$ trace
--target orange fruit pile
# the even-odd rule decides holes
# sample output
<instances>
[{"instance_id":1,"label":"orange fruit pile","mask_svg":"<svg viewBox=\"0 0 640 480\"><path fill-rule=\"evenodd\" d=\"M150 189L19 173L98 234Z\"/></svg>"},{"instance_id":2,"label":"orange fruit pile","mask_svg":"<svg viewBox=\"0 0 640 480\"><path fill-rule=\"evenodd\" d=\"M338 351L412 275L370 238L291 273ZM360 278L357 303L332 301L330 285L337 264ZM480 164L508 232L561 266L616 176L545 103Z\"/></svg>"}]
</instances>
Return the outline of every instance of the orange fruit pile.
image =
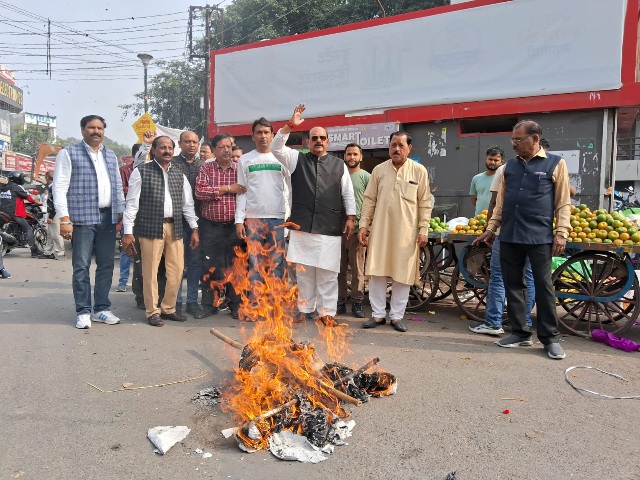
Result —
<instances>
[{"instance_id":1,"label":"orange fruit pile","mask_svg":"<svg viewBox=\"0 0 640 480\"><path fill-rule=\"evenodd\" d=\"M465 234L478 235L484 232L486 225L488 221L487 216L487 210L483 210L481 214L477 215L469 220L467 225L457 225L454 230L449 233L453 234Z\"/></svg>"},{"instance_id":2,"label":"orange fruit pile","mask_svg":"<svg viewBox=\"0 0 640 480\"><path fill-rule=\"evenodd\" d=\"M598 210L591 212L587 206L583 204L578 207L573 207L571 213L570 220L572 229L569 234L568 242L581 242L604 243L618 245L640 245L640 230L637 224L618 212L609 213L607 210Z\"/></svg>"}]
</instances>

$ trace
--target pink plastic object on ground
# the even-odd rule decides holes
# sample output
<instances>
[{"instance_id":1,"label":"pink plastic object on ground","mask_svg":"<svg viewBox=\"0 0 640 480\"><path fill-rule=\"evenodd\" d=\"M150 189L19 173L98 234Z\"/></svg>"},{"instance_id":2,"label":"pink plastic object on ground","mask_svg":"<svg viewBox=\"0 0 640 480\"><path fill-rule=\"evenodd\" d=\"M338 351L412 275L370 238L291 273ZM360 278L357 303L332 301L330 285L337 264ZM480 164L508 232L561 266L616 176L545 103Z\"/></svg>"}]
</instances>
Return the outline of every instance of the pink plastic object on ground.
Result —
<instances>
[{"instance_id":1,"label":"pink plastic object on ground","mask_svg":"<svg viewBox=\"0 0 640 480\"><path fill-rule=\"evenodd\" d=\"M629 339L622 337L618 337L606 331L598 329L593 329L591 333L594 340L625 351L628 352L636 351L640 351L640 345L633 341Z\"/></svg>"}]
</instances>

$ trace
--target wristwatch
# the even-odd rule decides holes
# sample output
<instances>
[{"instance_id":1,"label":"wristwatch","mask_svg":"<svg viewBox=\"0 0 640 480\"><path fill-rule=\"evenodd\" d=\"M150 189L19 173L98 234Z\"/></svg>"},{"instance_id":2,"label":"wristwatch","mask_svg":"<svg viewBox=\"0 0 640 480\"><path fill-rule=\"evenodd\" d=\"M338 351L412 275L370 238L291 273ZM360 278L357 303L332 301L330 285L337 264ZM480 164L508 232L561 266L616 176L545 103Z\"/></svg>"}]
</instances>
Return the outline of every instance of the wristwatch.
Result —
<instances>
[{"instance_id":1,"label":"wristwatch","mask_svg":"<svg viewBox=\"0 0 640 480\"><path fill-rule=\"evenodd\" d=\"M565 239L567 239L569 235L567 232L557 232L556 235L560 235L561 236Z\"/></svg>"}]
</instances>

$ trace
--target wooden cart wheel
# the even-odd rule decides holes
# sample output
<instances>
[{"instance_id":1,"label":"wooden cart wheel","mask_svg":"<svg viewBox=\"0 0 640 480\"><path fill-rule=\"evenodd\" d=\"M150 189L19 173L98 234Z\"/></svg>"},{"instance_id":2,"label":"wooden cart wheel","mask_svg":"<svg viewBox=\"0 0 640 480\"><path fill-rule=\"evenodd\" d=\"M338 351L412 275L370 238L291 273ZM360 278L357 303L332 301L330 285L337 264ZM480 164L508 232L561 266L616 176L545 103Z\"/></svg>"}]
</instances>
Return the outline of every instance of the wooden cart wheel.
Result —
<instances>
[{"instance_id":1,"label":"wooden cart wheel","mask_svg":"<svg viewBox=\"0 0 640 480\"><path fill-rule=\"evenodd\" d=\"M425 307L428 303L432 301L437 292L439 283L439 273L429 249L426 247L421 249L420 254L420 279L418 283L411 286L406 310L410 311L415 311ZM389 307L392 289L389 282L387 289L387 307Z\"/></svg>"},{"instance_id":2,"label":"wooden cart wheel","mask_svg":"<svg viewBox=\"0 0 640 480\"><path fill-rule=\"evenodd\" d=\"M571 334L586 337L590 336L593 329L601 329L617 335L621 334L633 325L640 313L640 288L636 275L628 258L622 259L612 252L600 251L585 251L573 255L555 270L552 277L557 303L563 309L558 309L558 320L561 328Z\"/></svg>"},{"instance_id":3,"label":"wooden cart wheel","mask_svg":"<svg viewBox=\"0 0 640 480\"><path fill-rule=\"evenodd\" d=\"M488 289L490 271L489 267L490 261L491 247L466 247L464 252L460 260L453 270L451 282L451 289L453 297L457 305L468 318L480 322L484 322L486 309L486 300Z\"/></svg>"},{"instance_id":4,"label":"wooden cart wheel","mask_svg":"<svg viewBox=\"0 0 640 480\"><path fill-rule=\"evenodd\" d=\"M451 294L451 285L453 272L458 262L457 255L455 249L455 245L447 242L448 243L442 243L430 244L432 255L439 272L439 279L438 288L432 301L438 301L443 299Z\"/></svg>"}]
</instances>

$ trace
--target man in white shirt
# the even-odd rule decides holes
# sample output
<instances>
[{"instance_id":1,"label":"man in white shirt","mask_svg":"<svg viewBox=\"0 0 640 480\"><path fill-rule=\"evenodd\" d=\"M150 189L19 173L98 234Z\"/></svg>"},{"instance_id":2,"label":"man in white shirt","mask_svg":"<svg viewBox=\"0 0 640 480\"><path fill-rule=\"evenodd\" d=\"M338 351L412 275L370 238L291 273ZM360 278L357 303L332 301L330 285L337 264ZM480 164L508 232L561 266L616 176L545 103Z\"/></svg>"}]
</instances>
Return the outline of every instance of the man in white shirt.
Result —
<instances>
[{"instance_id":1,"label":"man in white shirt","mask_svg":"<svg viewBox=\"0 0 640 480\"><path fill-rule=\"evenodd\" d=\"M284 228L274 228L282 224L286 216L286 196L290 190L287 186L289 175L286 169L270 151L270 145L274 135L272 124L263 117L253 122L252 129L252 138L257 148L240 157L238 163L238 183L246 187L246 193L236 195L235 225L238 238L247 240L250 282L263 281L263 275L270 275L282 279L286 262L284 258L285 248ZM253 320L252 313L249 306L248 317ZM250 298L254 304L260 299ZM246 312L248 306L242 306Z\"/></svg>"},{"instance_id":2,"label":"man in white shirt","mask_svg":"<svg viewBox=\"0 0 640 480\"><path fill-rule=\"evenodd\" d=\"M97 115L90 115L82 118L80 123L83 142L65 147L58 153L55 164L53 189L54 205L60 221L60 233L64 238L72 240L73 290L76 307L76 328L91 328L91 320L111 325L121 322L112 312L109 297L112 282L116 233L116 224L121 220L124 207L124 197L116 154L102 145L106 124L105 119ZM90 272L91 258L95 254L96 260L95 286L92 306Z\"/></svg>"}]
</instances>

